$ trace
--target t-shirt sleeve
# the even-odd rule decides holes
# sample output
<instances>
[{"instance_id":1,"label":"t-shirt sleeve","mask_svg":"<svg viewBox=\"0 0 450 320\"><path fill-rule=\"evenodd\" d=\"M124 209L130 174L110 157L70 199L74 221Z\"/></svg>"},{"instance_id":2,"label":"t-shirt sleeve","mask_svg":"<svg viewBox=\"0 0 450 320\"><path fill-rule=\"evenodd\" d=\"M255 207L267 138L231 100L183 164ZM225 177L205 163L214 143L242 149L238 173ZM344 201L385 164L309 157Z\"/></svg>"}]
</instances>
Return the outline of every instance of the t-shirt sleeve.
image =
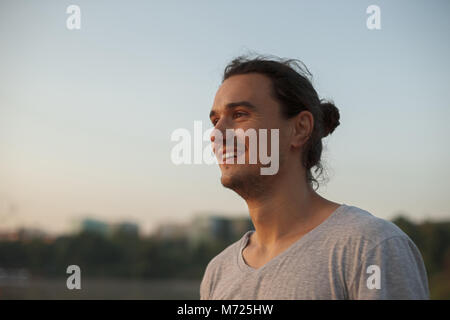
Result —
<instances>
[{"instance_id":1,"label":"t-shirt sleeve","mask_svg":"<svg viewBox=\"0 0 450 320\"><path fill-rule=\"evenodd\" d=\"M367 253L362 259L349 288L349 298L365 300L368 299L396 299L400 300L413 299L429 299L429 292L426 271L420 252L413 242L408 237L402 236L395 236L384 240L367 252Z\"/></svg>"}]
</instances>

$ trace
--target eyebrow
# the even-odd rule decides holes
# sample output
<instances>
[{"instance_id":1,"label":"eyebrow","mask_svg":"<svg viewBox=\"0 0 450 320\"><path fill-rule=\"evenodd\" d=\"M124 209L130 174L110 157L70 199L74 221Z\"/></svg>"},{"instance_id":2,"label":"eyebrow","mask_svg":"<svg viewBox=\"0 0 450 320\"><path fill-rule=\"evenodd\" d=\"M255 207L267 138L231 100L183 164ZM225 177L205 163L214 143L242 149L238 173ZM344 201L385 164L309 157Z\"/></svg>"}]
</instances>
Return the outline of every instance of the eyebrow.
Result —
<instances>
[{"instance_id":1,"label":"eyebrow","mask_svg":"<svg viewBox=\"0 0 450 320\"><path fill-rule=\"evenodd\" d=\"M256 106L251 103L247 101L240 101L238 102L231 102L225 105L225 108L228 109L233 109L239 106L244 106L250 109L256 109ZM210 118L217 114L216 113L214 110L211 110L209 116Z\"/></svg>"}]
</instances>

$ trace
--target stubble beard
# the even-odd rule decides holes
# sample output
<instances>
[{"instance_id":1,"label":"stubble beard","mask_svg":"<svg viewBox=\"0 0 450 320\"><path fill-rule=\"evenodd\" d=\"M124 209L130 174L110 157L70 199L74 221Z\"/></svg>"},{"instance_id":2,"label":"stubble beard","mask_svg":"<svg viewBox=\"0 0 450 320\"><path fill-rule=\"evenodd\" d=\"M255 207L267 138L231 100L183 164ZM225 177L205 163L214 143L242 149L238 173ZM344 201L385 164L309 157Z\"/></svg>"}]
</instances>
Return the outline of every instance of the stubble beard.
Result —
<instances>
[{"instance_id":1,"label":"stubble beard","mask_svg":"<svg viewBox=\"0 0 450 320\"><path fill-rule=\"evenodd\" d=\"M272 175L261 175L260 170L260 166L256 166L250 169L250 168L238 170L231 168L232 171L228 174L222 172L221 182L224 187L233 190L245 200L253 199L260 199L270 194L272 189L275 185L275 181L277 178L278 174ZM284 158L280 156L279 162L281 170ZM240 164L232 164L236 166Z\"/></svg>"},{"instance_id":2,"label":"stubble beard","mask_svg":"<svg viewBox=\"0 0 450 320\"><path fill-rule=\"evenodd\" d=\"M222 185L226 188L230 189L234 191L241 196L245 200L254 198L258 198L262 196L267 190L266 186L267 184L266 180L267 176L262 176L257 172L249 172L243 173L239 172L228 175L222 175L221 180Z\"/></svg>"}]
</instances>

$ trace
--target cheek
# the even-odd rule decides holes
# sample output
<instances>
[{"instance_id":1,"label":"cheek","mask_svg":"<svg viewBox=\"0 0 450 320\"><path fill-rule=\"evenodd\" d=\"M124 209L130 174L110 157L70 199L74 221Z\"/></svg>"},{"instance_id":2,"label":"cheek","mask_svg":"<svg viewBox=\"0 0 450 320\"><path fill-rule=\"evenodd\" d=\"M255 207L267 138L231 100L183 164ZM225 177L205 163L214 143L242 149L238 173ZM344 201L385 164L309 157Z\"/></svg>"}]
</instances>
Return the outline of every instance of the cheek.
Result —
<instances>
[{"instance_id":1,"label":"cheek","mask_svg":"<svg viewBox=\"0 0 450 320\"><path fill-rule=\"evenodd\" d=\"M286 149L290 149L290 135L288 130L286 129L282 130L280 130L280 139L279 137L280 143L280 148Z\"/></svg>"},{"instance_id":2,"label":"cheek","mask_svg":"<svg viewBox=\"0 0 450 320\"><path fill-rule=\"evenodd\" d=\"M235 132L237 138L238 144L245 144L249 148L250 141L255 139L250 139L242 133L245 132L253 131L256 136L256 141L257 149L259 149L264 140L261 140L262 131L265 131L266 141L266 149L269 155L273 145L276 150L275 152L287 152L289 149L290 141L289 130L286 129L288 124L278 119L270 119L263 117L259 117L255 116L247 121L241 123L236 126L235 129L242 129ZM278 135L273 135L271 131L274 129L278 129ZM272 138L276 139L275 144L272 140Z\"/></svg>"},{"instance_id":3,"label":"cheek","mask_svg":"<svg viewBox=\"0 0 450 320\"><path fill-rule=\"evenodd\" d=\"M279 157L282 157L290 152L290 136L288 130L284 129L279 129L278 132L278 138L277 145L273 145L274 150L272 151L277 152L278 152ZM270 136L270 133L268 134L271 139L270 144L271 149L272 147L272 143L273 143L272 139L275 138L276 140L276 136Z\"/></svg>"}]
</instances>

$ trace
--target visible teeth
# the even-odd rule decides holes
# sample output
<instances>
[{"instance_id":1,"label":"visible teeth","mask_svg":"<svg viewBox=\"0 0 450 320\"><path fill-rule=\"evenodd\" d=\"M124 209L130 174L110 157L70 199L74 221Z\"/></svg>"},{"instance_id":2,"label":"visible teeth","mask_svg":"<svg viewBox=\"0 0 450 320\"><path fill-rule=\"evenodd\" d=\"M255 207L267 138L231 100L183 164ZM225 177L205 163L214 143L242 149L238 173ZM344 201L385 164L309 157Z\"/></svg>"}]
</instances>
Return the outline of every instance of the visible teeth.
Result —
<instances>
[{"instance_id":1,"label":"visible teeth","mask_svg":"<svg viewBox=\"0 0 450 320\"><path fill-rule=\"evenodd\" d=\"M223 159L228 159L226 158L234 157L235 153L233 152L227 152L227 153L223 155Z\"/></svg>"}]
</instances>

